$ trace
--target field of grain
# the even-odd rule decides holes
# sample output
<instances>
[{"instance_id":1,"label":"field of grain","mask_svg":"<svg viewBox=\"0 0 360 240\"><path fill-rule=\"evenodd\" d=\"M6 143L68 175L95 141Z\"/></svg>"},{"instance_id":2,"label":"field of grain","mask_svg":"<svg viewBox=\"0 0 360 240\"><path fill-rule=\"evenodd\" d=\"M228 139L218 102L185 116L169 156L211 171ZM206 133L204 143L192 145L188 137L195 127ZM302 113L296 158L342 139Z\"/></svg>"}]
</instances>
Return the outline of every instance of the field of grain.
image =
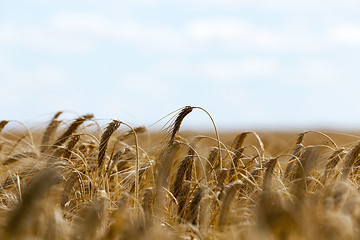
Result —
<instances>
[{"instance_id":1,"label":"field of grain","mask_svg":"<svg viewBox=\"0 0 360 240\"><path fill-rule=\"evenodd\" d=\"M359 192L360 142L357 134L310 131L296 133L246 132L222 132L214 126L214 132L196 134L180 131L182 122L186 118L190 118L193 110L206 110L187 106L174 113L172 118L162 131L153 132L143 127L132 126L117 120L111 120L103 127L89 114L70 120L64 120L60 111L52 119L33 130L19 122L4 120L0 122L0 239L167 239L360 239L360 196Z\"/></svg>"}]
</instances>

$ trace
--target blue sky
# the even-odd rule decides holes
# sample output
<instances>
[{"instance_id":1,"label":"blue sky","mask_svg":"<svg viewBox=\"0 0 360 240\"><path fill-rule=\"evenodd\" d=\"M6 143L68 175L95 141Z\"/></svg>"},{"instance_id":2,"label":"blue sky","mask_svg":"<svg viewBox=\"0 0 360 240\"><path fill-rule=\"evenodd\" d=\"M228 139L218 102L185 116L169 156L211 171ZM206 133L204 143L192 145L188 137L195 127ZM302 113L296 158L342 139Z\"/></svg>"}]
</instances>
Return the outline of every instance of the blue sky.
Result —
<instances>
[{"instance_id":1,"label":"blue sky","mask_svg":"<svg viewBox=\"0 0 360 240\"><path fill-rule=\"evenodd\" d=\"M356 0L341 1L229 0L189 0L179 1L141 0L125 1L105 0L101 1L87 0L48 0L18 1L0 2L0 78L2 90L0 96L0 118L32 122L49 120L57 110L66 110L71 116L92 112L99 119L119 119L134 125L149 125L174 110L186 105L201 106L209 111L221 129L276 128L288 130L296 128L360 128L360 113L358 109L360 82L360 2ZM191 114L184 123L187 127L204 128L211 125L205 114L198 111Z\"/></svg>"}]
</instances>

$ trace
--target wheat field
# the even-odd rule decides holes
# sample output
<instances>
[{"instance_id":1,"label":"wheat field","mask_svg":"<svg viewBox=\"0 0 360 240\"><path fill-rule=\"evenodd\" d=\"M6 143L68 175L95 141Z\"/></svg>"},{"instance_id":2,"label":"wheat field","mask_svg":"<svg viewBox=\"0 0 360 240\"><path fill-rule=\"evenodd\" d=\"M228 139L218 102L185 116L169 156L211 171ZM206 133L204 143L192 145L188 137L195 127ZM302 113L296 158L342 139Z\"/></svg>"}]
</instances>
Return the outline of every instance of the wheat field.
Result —
<instances>
[{"instance_id":1,"label":"wheat field","mask_svg":"<svg viewBox=\"0 0 360 240\"><path fill-rule=\"evenodd\" d=\"M243 132L219 132L210 115L210 120L214 125L214 132L201 134L180 131L183 120L191 117L192 110L207 111L201 108L187 106L173 113L172 117L162 130L153 133L144 127L134 127L119 120L110 120L102 127L91 113L71 120L62 119L62 112L57 112L52 119L33 130L19 122L4 120L0 122L0 239L165 239L360 239L360 196L359 192L360 142L357 134L307 131L297 133ZM11 124L19 127L8 128Z\"/></svg>"}]
</instances>

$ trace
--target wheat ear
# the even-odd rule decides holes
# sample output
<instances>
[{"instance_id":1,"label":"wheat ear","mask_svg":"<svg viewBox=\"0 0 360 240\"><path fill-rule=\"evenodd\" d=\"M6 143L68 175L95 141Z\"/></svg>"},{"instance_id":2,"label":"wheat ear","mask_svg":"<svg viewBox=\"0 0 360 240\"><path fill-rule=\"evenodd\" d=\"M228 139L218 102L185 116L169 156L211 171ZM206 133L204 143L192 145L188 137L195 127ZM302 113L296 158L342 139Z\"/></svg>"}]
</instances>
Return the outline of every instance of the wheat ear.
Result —
<instances>
[{"instance_id":1,"label":"wheat ear","mask_svg":"<svg viewBox=\"0 0 360 240\"><path fill-rule=\"evenodd\" d=\"M344 165L342 169L341 175L341 179L343 180L347 179L352 167L360 152L360 142L358 142L350 151L346 156L344 161Z\"/></svg>"},{"instance_id":2,"label":"wheat ear","mask_svg":"<svg viewBox=\"0 0 360 240\"><path fill-rule=\"evenodd\" d=\"M181 190L185 174L188 172L188 168L191 167L193 160L193 155L187 155L181 163L178 169L176 177L173 185L172 192L175 198L176 197L177 197Z\"/></svg>"},{"instance_id":3,"label":"wheat ear","mask_svg":"<svg viewBox=\"0 0 360 240\"><path fill-rule=\"evenodd\" d=\"M293 154L293 155L288 162L288 164L287 164L284 176L284 178L290 178L291 181L292 176L289 175L292 173L293 173L294 163L295 160L299 158L301 150L302 150L304 146L302 144L304 138L305 132L299 134L298 135L295 147Z\"/></svg>"},{"instance_id":4,"label":"wheat ear","mask_svg":"<svg viewBox=\"0 0 360 240\"><path fill-rule=\"evenodd\" d=\"M58 121L57 119L62 113L62 111L58 111L53 117L47 127L43 135L41 146L41 152L43 152L48 148L48 144L52 134L53 134L58 127L61 121Z\"/></svg>"},{"instance_id":5,"label":"wheat ear","mask_svg":"<svg viewBox=\"0 0 360 240\"><path fill-rule=\"evenodd\" d=\"M238 182L234 182L229 186L228 186L225 192L225 195L221 204L221 209L218 217L217 228L221 231L223 231L225 226L226 226L229 215L231 204L237 192L243 184L241 181L236 181Z\"/></svg>"},{"instance_id":6,"label":"wheat ear","mask_svg":"<svg viewBox=\"0 0 360 240\"><path fill-rule=\"evenodd\" d=\"M76 131L78 127L88 119L94 118L92 114L88 114L86 115L85 115L76 119L69 127L56 141L53 145L53 146L51 147L56 148L60 146L70 137L72 133Z\"/></svg>"},{"instance_id":7,"label":"wheat ear","mask_svg":"<svg viewBox=\"0 0 360 240\"><path fill-rule=\"evenodd\" d=\"M117 120L113 120L112 122L108 124L105 131L102 135L101 140L99 145L98 162L98 168L101 169L105 155L108 143L112 134L118 129L121 123L121 122Z\"/></svg>"},{"instance_id":8,"label":"wheat ear","mask_svg":"<svg viewBox=\"0 0 360 240\"><path fill-rule=\"evenodd\" d=\"M171 145L174 141L176 135L180 128L182 122L187 115L191 112L192 112L193 108L194 107L188 106L186 106L180 111L175 120L173 124L172 125L172 131L171 136L169 141L169 145Z\"/></svg>"},{"instance_id":9,"label":"wheat ear","mask_svg":"<svg viewBox=\"0 0 360 240\"><path fill-rule=\"evenodd\" d=\"M199 215L199 210L200 204L204 191L203 187L199 187L195 192L191 202L188 210L186 219L194 225L196 225L198 221Z\"/></svg>"}]
</instances>

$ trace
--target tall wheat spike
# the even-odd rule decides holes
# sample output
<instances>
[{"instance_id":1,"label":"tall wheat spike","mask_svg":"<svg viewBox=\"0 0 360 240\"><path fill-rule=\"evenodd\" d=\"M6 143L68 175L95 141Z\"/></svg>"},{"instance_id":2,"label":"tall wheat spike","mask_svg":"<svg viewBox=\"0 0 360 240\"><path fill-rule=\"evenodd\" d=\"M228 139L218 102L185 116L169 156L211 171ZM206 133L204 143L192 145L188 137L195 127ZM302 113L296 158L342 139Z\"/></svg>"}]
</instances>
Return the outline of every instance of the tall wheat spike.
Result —
<instances>
[{"instance_id":1,"label":"tall wheat spike","mask_svg":"<svg viewBox=\"0 0 360 240\"><path fill-rule=\"evenodd\" d=\"M293 154L293 158L292 156L289 161L285 171L284 178L290 178L291 180L291 176L289 176L293 169L294 163L294 162L300 155L303 148L303 147L302 143L305 135L304 131L303 133L298 134L298 136L295 147Z\"/></svg>"},{"instance_id":2,"label":"tall wheat spike","mask_svg":"<svg viewBox=\"0 0 360 240\"><path fill-rule=\"evenodd\" d=\"M199 209L201 200L203 196L204 191L203 187L199 187L195 192L189 207L187 213L186 219L191 223L195 226L198 222Z\"/></svg>"},{"instance_id":3,"label":"tall wheat spike","mask_svg":"<svg viewBox=\"0 0 360 240\"><path fill-rule=\"evenodd\" d=\"M273 158L266 164L266 168L264 176L263 184L262 188L264 192L267 191L269 191L271 188L271 177L275 168L275 167L277 163L278 158Z\"/></svg>"},{"instance_id":4,"label":"tall wheat spike","mask_svg":"<svg viewBox=\"0 0 360 240\"><path fill-rule=\"evenodd\" d=\"M182 188L183 180L184 182L184 177L187 172L189 167L191 167L191 166L193 159L193 155L187 155L181 163L178 169L175 180L173 185L172 190L174 196L177 197L180 192ZM189 180L188 178L187 180Z\"/></svg>"},{"instance_id":5,"label":"tall wheat spike","mask_svg":"<svg viewBox=\"0 0 360 240\"><path fill-rule=\"evenodd\" d=\"M41 152L44 152L47 148L49 146L47 146L51 137L51 136L56 129L59 125L60 123L61 122L56 119L62 114L62 111L58 111L53 117L47 127L43 135L41 146Z\"/></svg>"},{"instance_id":6,"label":"tall wheat spike","mask_svg":"<svg viewBox=\"0 0 360 240\"><path fill-rule=\"evenodd\" d=\"M294 171L295 171L294 176L294 182L292 187L292 191L294 194L298 199L302 199L304 196L304 194L307 189L307 176L311 173L311 169L314 165L319 156L319 151L317 148L313 147L307 147L301 155L298 162L296 164Z\"/></svg>"},{"instance_id":7,"label":"tall wheat spike","mask_svg":"<svg viewBox=\"0 0 360 240\"><path fill-rule=\"evenodd\" d=\"M358 157L358 156L360 152L360 142L359 142L349 151L344 160L344 165L341 172L341 179L345 180L346 179L347 179L354 163Z\"/></svg>"},{"instance_id":8,"label":"tall wheat spike","mask_svg":"<svg viewBox=\"0 0 360 240\"><path fill-rule=\"evenodd\" d=\"M76 131L79 126L87 120L93 118L93 116L92 114L88 114L86 115L85 115L76 119L68 128L56 141L53 145L53 146L51 147L56 148L60 146L65 142L66 142L69 137L70 137L72 133Z\"/></svg>"},{"instance_id":9,"label":"tall wheat spike","mask_svg":"<svg viewBox=\"0 0 360 240\"><path fill-rule=\"evenodd\" d=\"M64 153L63 155L64 159L69 159L71 157L72 151L80 139L80 135L74 135L68 143L65 149L64 148Z\"/></svg>"},{"instance_id":10,"label":"tall wheat spike","mask_svg":"<svg viewBox=\"0 0 360 240\"><path fill-rule=\"evenodd\" d=\"M191 188L191 184L189 182L185 182L181 191L178 195L177 197L178 205L178 211L179 220L182 221L185 213L186 211L185 207L187 202L189 193Z\"/></svg>"},{"instance_id":11,"label":"tall wheat spike","mask_svg":"<svg viewBox=\"0 0 360 240\"><path fill-rule=\"evenodd\" d=\"M101 140L99 145L98 164L98 168L101 169L102 164L103 166L103 162L105 155L107 146L111 136L119 127L121 123L121 122L117 120L113 120L112 122L108 124L105 131L102 135Z\"/></svg>"},{"instance_id":12,"label":"tall wheat spike","mask_svg":"<svg viewBox=\"0 0 360 240\"><path fill-rule=\"evenodd\" d=\"M118 162L122 155L126 153L126 151L129 151L129 148L124 148L126 149L122 149L115 153L115 154L112 158L108 164L106 171L107 174L110 174L112 170ZM119 168L120 168L127 163L125 162L127 161L123 161Z\"/></svg>"},{"instance_id":13,"label":"tall wheat spike","mask_svg":"<svg viewBox=\"0 0 360 240\"><path fill-rule=\"evenodd\" d=\"M328 178L334 170L334 169L337 165L341 159L341 153L342 155L345 149L346 148L340 148L336 150L335 150L328 159L328 163L326 165L324 173L321 180L322 180L322 183L325 184Z\"/></svg>"},{"instance_id":14,"label":"tall wheat spike","mask_svg":"<svg viewBox=\"0 0 360 240\"><path fill-rule=\"evenodd\" d=\"M223 231L226 225L227 225L227 221L228 219L231 206L237 191L238 191L243 184L241 181L237 181L232 183L226 188L226 189L223 200L222 200L220 213L219 214L217 224L217 228L220 230L218 231Z\"/></svg>"},{"instance_id":15,"label":"tall wheat spike","mask_svg":"<svg viewBox=\"0 0 360 240\"><path fill-rule=\"evenodd\" d=\"M159 189L163 187L167 187L167 183L169 175L171 171L172 163L173 165L173 160L177 153L180 147L180 143L176 141L175 140L173 144L169 146L160 153L159 158L157 163L156 176L156 183L157 189Z\"/></svg>"},{"instance_id":16,"label":"tall wheat spike","mask_svg":"<svg viewBox=\"0 0 360 240\"><path fill-rule=\"evenodd\" d=\"M172 125L172 131L171 136L169 141L169 145L171 145L173 142L176 135L180 128L182 122L187 115L191 112L192 112L193 108L194 107L188 106L186 106L180 111L175 120L173 124Z\"/></svg>"},{"instance_id":17,"label":"tall wheat spike","mask_svg":"<svg viewBox=\"0 0 360 240\"><path fill-rule=\"evenodd\" d=\"M244 132L236 136L233 146L234 144L234 150L235 154L232 159L232 161L230 173L230 177L232 177L233 176L235 172L237 167L238 167L239 161L242 156L244 150L245 149L241 147L246 137L250 132Z\"/></svg>"},{"instance_id":18,"label":"tall wheat spike","mask_svg":"<svg viewBox=\"0 0 360 240\"><path fill-rule=\"evenodd\" d=\"M207 158L207 172L209 172L211 170L216 170L220 167L219 156L219 149L217 147L213 147L210 151Z\"/></svg>"},{"instance_id":19,"label":"tall wheat spike","mask_svg":"<svg viewBox=\"0 0 360 240\"><path fill-rule=\"evenodd\" d=\"M168 184L169 176L171 172L173 161L181 145L178 141L174 141L171 145L166 145L167 147L161 151L158 157L157 162L155 168L155 188L154 199L155 197L154 203L156 211L155 210L155 215L160 216L162 215L161 212L164 211L164 207L166 202L166 199L164 193L164 189L168 189Z\"/></svg>"}]
</instances>

